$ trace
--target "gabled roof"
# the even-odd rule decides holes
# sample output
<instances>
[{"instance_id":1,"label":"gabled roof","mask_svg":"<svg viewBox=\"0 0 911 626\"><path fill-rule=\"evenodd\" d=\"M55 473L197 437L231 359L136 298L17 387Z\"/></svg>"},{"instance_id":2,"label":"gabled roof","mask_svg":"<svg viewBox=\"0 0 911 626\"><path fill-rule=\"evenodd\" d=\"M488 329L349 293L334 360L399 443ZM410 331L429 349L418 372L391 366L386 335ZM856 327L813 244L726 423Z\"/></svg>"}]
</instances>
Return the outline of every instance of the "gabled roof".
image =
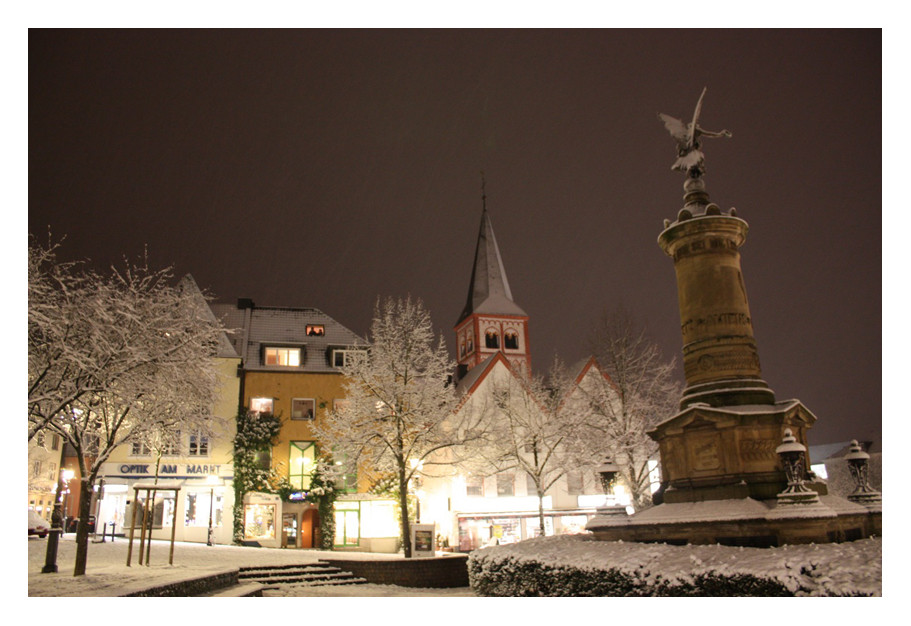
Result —
<instances>
[{"instance_id":1,"label":"gabled roof","mask_svg":"<svg viewBox=\"0 0 911 626\"><path fill-rule=\"evenodd\" d=\"M472 314L496 314L525 316L527 315L513 300L505 269L486 207L483 211L466 306L455 325L457 325Z\"/></svg>"},{"instance_id":2,"label":"gabled roof","mask_svg":"<svg viewBox=\"0 0 911 626\"><path fill-rule=\"evenodd\" d=\"M333 348L341 348L367 345L363 339L320 310L313 308L265 307L252 306L243 308L227 304L213 304L212 309L215 315L222 319L228 328L237 330L233 336L234 344L244 361L244 370L285 370L286 368L267 366L262 362L262 346L304 347L303 354L305 360L297 371L316 372L338 372L329 364L328 351ZM307 335L307 326L323 326L323 335Z\"/></svg>"},{"instance_id":3,"label":"gabled roof","mask_svg":"<svg viewBox=\"0 0 911 626\"><path fill-rule=\"evenodd\" d=\"M194 278L189 274L187 274L178 281L178 289L189 291L192 297L196 300L200 313L208 320L214 322L217 320ZM219 334L218 346L216 352L216 357L223 358L238 358L239 356L226 333L223 332Z\"/></svg>"}]
</instances>

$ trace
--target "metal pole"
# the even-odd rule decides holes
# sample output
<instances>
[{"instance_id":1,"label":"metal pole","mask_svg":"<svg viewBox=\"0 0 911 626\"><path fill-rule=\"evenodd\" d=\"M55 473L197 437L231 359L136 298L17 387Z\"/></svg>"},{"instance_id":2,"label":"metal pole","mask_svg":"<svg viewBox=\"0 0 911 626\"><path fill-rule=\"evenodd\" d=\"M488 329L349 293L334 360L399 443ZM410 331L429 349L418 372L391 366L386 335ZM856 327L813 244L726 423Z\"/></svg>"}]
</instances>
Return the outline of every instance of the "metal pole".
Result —
<instances>
[{"instance_id":1,"label":"metal pole","mask_svg":"<svg viewBox=\"0 0 911 626\"><path fill-rule=\"evenodd\" d=\"M62 446L59 469L57 490L54 503L52 515L52 526L49 532L45 564L42 569L42 573L54 573L58 572L58 567L56 562L59 542L63 530L61 498L64 482L63 477L65 456L66 442L62 441L61 448Z\"/></svg>"},{"instance_id":2,"label":"metal pole","mask_svg":"<svg viewBox=\"0 0 911 626\"><path fill-rule=\"evenodd\" d=\"M130 567L132 553L137 509L138 489L134 493L134 498L133 502L131 524L127 560L127 566ZM113 533L112 535L112 542L113 540Z\"/></svg>"},{"instance_id":3,"label":"metal pole","mask_svg":"<svg viewBox=\"0 0 911 626\"><path fill-rule=\"evenodd\" d=\"M172 525L170 549L169 560L169 565L173 565L173 560L175 536L176 531L178 500L179 489L174 489L174 502L172 518Z\"/></svg>"},{"instance_id":4,"label":"metal pole","mask_svg":"<svg viewBox=\"0 0 911 626\"><path fill-rule=\"evenodd\" d=\"M213 546L213 513L214 491L214 486L210 490L210 504L209 519L207 541L207 546Z\"/></svg>"}]
</instances>

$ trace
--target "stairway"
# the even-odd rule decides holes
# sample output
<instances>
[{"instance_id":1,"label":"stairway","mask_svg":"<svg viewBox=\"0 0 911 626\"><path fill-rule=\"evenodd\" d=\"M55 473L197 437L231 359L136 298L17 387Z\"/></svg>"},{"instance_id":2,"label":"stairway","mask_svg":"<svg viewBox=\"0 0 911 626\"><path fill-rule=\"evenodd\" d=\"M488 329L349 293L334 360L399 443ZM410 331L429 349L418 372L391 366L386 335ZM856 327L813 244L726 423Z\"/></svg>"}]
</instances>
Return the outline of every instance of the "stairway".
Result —
<instances>
[{"instance_id":1,"label":"stairway","mask_svg":"<svg viewBox=\"0 0 911 626\"><path fill-rule=\"evenodd\" d=\"M239 568L238 578L240 582L254 582L263 585L263 589L272 589L277 588L281 585L304 585L308 586L364 584L368 581L323 562L307 563L309 564L245 567Z\"/></svg>"}]
</instances>

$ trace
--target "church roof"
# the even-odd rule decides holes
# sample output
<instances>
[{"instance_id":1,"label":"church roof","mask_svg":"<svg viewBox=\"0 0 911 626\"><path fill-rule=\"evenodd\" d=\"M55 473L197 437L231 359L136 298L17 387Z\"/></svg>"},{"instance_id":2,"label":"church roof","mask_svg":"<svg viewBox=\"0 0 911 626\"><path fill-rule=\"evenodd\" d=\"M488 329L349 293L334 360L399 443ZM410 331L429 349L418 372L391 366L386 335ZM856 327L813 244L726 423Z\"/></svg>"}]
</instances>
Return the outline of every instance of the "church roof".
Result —
<instances>
[{"instance_id":1,"label":"church roof","mask_svg":"<svg viewBox=\"0 0 911 626\"><path fill-rule=\"evenodd\" d=\"M527 315L513 300L505 269L486 207L483 211L467 301L465 307L456 324L460 323L472 314L496 314L525 316Z\"/></svg>"}]
</instances>

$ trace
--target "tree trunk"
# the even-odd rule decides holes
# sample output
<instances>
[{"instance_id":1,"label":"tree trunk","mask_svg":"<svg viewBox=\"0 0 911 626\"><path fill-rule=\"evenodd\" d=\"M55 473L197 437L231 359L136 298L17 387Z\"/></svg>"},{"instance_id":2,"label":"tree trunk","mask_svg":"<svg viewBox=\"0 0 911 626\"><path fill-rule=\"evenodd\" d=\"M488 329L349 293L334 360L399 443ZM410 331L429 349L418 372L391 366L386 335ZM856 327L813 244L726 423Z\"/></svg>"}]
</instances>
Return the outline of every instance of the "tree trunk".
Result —
<instances>
[{"instance_id":1,"label":"tree trunk","mask_svg":"<svg viewBox=\"0 0 911 626\"><path fill-rule=\"evenodd\" d=\"M540 536L544 537L546 534L544 512L543 502L544 494L542 490L538 486L539 521Z\"/></svg>"},{"instance_id":2,"label":"tree trunk","mask_svg":"<svg viewBox=\"0 0 911 626\"><path fill-rule=\"evenodd\" d=\"M79 522L78 522L76 538L76 550L74 576L85 575L87 562L87 556L89 533L89 517L91 509L94 481L90 478L82 478L80 484Z\"/></svg>"},{"instance_id":3,"label":"tree trunk","mask_svg":"<svg viewBox=\"0 0 911 626\"><path fill-rule=\"evenodd\" d=\"M410 524L408 508L408 489L405 466L402 463L399 469L399 502L401 509L401 526L404 554L405 558L412 558L410 535Z\"/></svg>"}]
</instances>

